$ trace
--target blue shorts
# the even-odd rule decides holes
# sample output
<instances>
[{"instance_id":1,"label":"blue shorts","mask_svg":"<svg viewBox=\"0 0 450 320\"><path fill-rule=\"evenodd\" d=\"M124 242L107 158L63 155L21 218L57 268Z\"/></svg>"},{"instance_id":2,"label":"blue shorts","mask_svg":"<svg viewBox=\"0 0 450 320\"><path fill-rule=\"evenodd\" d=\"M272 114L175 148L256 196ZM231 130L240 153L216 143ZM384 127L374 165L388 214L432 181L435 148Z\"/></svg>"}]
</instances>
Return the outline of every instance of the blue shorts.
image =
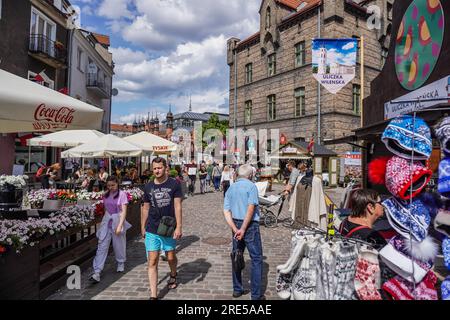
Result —
<instances>
[{"instance_id":1,"label":"blue shorts","mask_svg":"<svg viewBox=\"0 0 450 320\"><path fill-rule=\"evenodd\" d=\"M171 237L165 237L155 234L147 232L146 231L145 242L146 252L153 251L171 251L175 250L176 246L176 240Z\"/></svg>"}]
</instances>

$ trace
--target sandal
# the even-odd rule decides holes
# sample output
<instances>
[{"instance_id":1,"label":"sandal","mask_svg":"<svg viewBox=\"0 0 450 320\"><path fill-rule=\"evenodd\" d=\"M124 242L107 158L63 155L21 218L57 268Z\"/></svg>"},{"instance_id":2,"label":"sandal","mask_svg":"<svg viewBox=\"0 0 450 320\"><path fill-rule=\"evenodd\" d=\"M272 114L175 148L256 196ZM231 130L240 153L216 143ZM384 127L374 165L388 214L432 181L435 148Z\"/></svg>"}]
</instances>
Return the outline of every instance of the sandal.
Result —
<instances>
[{"instance_id":1,"label":"sandal","mask_svg":"<svg viewBox=\"0 0 450 320\"><path fill-rule=\"evenodd\" d=\"M169 275L170 277L167 284L169 289L176 289L178 287L177 278L177 272L173 277L170 273Z\"/></svg>"}]
</instances>

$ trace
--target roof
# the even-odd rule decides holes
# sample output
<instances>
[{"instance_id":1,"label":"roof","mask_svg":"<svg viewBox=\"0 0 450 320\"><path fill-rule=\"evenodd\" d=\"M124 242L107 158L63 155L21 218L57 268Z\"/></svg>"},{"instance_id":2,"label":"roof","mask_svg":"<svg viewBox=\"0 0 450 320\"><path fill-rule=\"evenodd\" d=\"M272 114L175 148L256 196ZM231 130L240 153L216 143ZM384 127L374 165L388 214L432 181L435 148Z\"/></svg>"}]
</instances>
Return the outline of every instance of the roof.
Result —
<instances>
[{"instance_id":1,"label":"roof","mask_svg":"<svg viewBox=\"0 0 450 320\"><path fill-rule=\"evenodd\" d=\"M237 45L238 48L243 46L248 43L254 40L259 40L260 34L259 30L258 32L239 42Z\"/></svg>"},{"instance_id":2,"label":"roof","mask_svg":"<svg viewBox=\"0 0 450 320\"><path fill-rule=\"evenodd\" d=\"M99 34L91 32L94 37L99 43L108 47L110 46L110 37L106 35Z\"/></svg>"},{"instance_id":3,"label":"roof","mask_svg":"<svg viewBox=\"0 0 450 320\"><path fill-rule=\"evenodd\" d=\"M302 0L277 0L277 2L286 6L292 9L296 10L299 5L304 1ZM308 2L308 0L307 0L304 2Z\"/></svg>"},{"instance_id":4,"label":"roof","mask_svg":"<svg viewBox=\"0 0 450 320\"><path fill-rule=\"evenodd\" d=\"M186 112L174 115L174 120L181 119L197 120L202 121L208 121L209 119L211 117L202 113L197 113L188 111Z\"/></svg>"},{"instance_id":5,"label":"roof","mask_svg":"<svg viewBox=\"0 0 450 320\"><path fill-rule=\"evenodd\" d=\"M122 132L132 132L133 129L132 125L114 124L110 124L110 129L111 131Z\"/></svg>"},{"instance_id":6,"label":"roof","mask_svg":"<svg viewBox=\"0 0 450 320\"><path fill-rule=\"evenodd\" d=\"M308 1L303 1L307 3L307 5L305 6L300 10L287 16L282 19L282 23L286 22L299 16L313 8L314 8L321 4L321 0L306 0Z\"/></svg>"},{"instance_id":7,"label":"roof","mask_svg":"<svg viewBox=\"0 0 450 320\"><path fill-rule=\"evenodd\" d=\"M319 144L314 143L313 152L315 156L337 156L337 154L333 151L329 149L322 145L317 145ZM309 144L309 142L294 140L296 141L292 143L301 147L302 148L307 149Z\"/></svg>"}]
</instances>

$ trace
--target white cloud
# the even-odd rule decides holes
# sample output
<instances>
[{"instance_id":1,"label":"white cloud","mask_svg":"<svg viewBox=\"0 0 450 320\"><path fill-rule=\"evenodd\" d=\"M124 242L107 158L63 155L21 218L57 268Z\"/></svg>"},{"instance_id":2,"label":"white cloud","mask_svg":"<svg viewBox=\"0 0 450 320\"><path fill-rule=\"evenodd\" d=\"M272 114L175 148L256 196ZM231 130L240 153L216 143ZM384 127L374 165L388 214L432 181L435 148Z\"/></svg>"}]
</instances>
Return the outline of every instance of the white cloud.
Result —
<instances>
[{"instance_id":1,"label":"white cloud","mask_svg":"<svg viewBox=\"0 0 450 320\"><path fill-rule=\"evenodd\" d=\"M147 59L149 57L148 56L145 52L141 51L134 51L129 48L121 47L117 47L119 48L110 48L110 52L111 51L113 55L114 61L117 65L121 65L129 63L138 63L143 61Z\"/></svg>"},{"instance_id":2,"label":"white cloud","mask_svg":"<svg viewBox=\"0 0 450 320\"><path fill-rule=\"evenodd\" d=\"M341 48L344 50L349 50L355 47L355 43L354 42L350 42L348 43Z\"/></svg>"},{"instance_id":3,"label":"white cloud","mask_svg":"<svg viewBox=\"0 0 450 320\"><path fill-rule=\"evenodd\" d=\"M98 12L99 15L110 19L119 19L123 17L132 18L133 16L131 12L128 8L131 3L131 0L103 0L99 7Z\"/></svg>"}]
</instances>

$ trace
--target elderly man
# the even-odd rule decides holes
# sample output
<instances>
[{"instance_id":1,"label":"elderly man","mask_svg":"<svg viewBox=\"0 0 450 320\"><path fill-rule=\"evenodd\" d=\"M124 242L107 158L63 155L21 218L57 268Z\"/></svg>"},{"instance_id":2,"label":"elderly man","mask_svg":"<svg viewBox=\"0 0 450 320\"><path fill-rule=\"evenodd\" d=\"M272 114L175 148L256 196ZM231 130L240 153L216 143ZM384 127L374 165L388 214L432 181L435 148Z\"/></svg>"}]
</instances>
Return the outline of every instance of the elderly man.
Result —
<instances>
[{"instance_id":1,"label":"elderly man","mask_svg":"<svg viewBox=\"0 0 450 320\"><path fill-rule=\"evenodd\" d=\"M253 171L250 165L246 164L239 167L238 172L238 178L237 182L231 185L226 194L224 204L224 213L225 219L232 230L233 236L233 254L239 251L243 253L246 247L248 249L251 260L251 296L252 300L264 300L265 298L261 291L262 279L262 264L263 260L262 247L259 225L260 214L258 206L258 191L256 185L251 182ZM233 267L233 297L236 298L248 293L248 290L244 290L242 283L242 270L235 270Z\"/></svg>"}]
</instances>

